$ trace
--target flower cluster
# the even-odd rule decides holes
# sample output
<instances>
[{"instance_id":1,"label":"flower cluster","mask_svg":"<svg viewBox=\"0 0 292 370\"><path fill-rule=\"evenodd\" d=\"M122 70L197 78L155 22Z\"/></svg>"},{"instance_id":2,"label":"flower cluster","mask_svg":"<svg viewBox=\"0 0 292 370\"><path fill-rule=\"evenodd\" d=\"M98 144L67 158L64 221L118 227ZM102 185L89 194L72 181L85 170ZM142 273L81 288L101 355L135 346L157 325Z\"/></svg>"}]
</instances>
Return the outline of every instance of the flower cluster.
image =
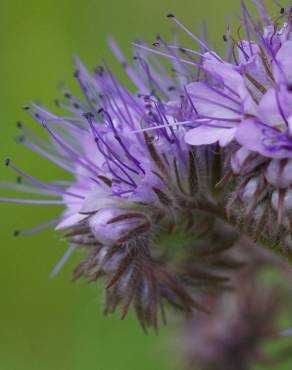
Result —
<instances>
[{"instance_id":1,"label":"flower cluster","mask_svg":"<svg viewBox=\"0 0 292 370\"><path fill-rule=\"evenodd\" d=\"M125 316L132 303L142 326L145 330L149 327L157 328L159 315L164 320L164 301L185 312L189 312L194 308L205 310L199 301L206 291L225 288L227 278L222 272L227 264L237 264L229 258L223 263L222 251L230 248L239 235L228 225L221 214L219 219L213 212L217 202L212 193L212 185L219 181L221 173L215 170L218 161L217 154L200 149L194 150L184 140L186 128L177 124L177 120L163 100L173 102L183 89L178 78L173 79L164 73L162 65L153 57L148 60L137 53L134 58L135 68L127 63L115 43L111 42L113 50L138 92L134 94L120 83L107 65L97 67L92 76L77 59L75 76L84 95L84 100L74 97L68 90L64 91L65 102L57 101L57 106L69 111L69 116L58 116L35 104L24 107L46 131L51 140L49 144L37 137L22 123L18 122L18 128L23 131L18 141L50 160L73 175L73 181L46 184L22 171L8 159L5 164L17 172L21 179L21 184L11 185L21 191L35 193L53 197L53 199L1 199L20 203L65 205L66 209L57 222L56 230L62 232L71 246L53 272L54 276L78 245L88 249L87 258L74 270L74 280L83 277L92 282L103 276L106 281L106 313L111 313L120 305L121 317Z\"/></svg>"},{"instance_id":2,"label":"flower cluster","mask_svg":"<svg viewBox=\"0 0 292 370\"><path fill-rule=\"evenodd\" d=\"M286 359L281 355L285 351L289 352L288 348L283 348L279 351L271 354L266 353L263 343L275 343L277 336L277 318L285 303L286 292L275 285L268 286L259 282L259 275L264 266L256 266L251 264L237 275L234 282L235 289L232 293L227 292L219 297L211 298L208 304L216 307L209 316L198 313L189 320L182 334L183 351L186 359L186 368L191 369L214 370L239 369L243 370L253 368L255 364L273 366L277 367Z\"/></svg>"},{"instance_id":3,"label":"flower cluster","mask_svg":"<svg viewBox=\"0 0 292 370\"><path fill-rule=\"evenodd\" d=\"M165 321L164 303L190 314L199 310L207 314L211 306L220 307L210 319L211 327L218 314L225 324L213 335L215 350L218 338L224 336L228 347L232 330L243 331L238 346L251 354L249 338L265 336L263 319L274 315L274 304L266 297L258 297L258 290L240 293L237 288L230 308L237 311L234 323L227 322L220 294L238 283L233 277L234 271L251 261L239 258L236 250L243 231L255 240L266 241L271 245L291 246L292 173L292 11L281 8L276 19L270 19L262 1L254 1L261 19L257 22L243 0L241 23L234 38L230 25L223 37L228 56L224 59L204 41L195 36L172 14L167 15L199 45L196 50L165 42L159 34L152 48L136 42L133 62L128 62L114 41L110 39L110 46L129 79L127 88L118 80L107 64L98 66L92 74L77 59L75 76L84 98L78 98L63 86L63 98L55 103L66 115L52 113L42 106L33 103L24 108L46 132L51 141L40 139L21 122L16 125L22 131L18 141L71 174L71 180L45 183L21 170L9 159L4 163L18 173L18 184L4 184L22 192L41 195L41 199L18 199L0 198L4 201L28 204L59 205L66 207L58 219L28 231L17 231L16 236L54 225L71 246L52 273L57 273L76 248L83 247L87 255L74 271L74 279L84 278L94 282L101 277L105 282L105 313L112 313L119 307L123 319L132 305L144 330L151 326L156 331L159 321ZM229 351L220 363L224 369L230 365ZM203 344L209 326L200 329ZM159 60L164 56L170 63L170 70ZM245 306L246 300L254 300L255 307ZM251 285L247 278L240 286ZM242 39L239 32L243 27L245 35ZM252 324L251 332L245 328Z\"/></svg>"},{"instance_id":4,"label":"flower cluster","mask_svg":"<svg viewBox=\"0 0 292 370\"><path fill-rule=\"evenodd\" d=\"M187 126L190 122L197 127L190 128L185 137L187 143L195 146L219 144L225 156L225 179L234 180L235 185L228 195L227 210L235 215L242 224L252 225L251 230L255 238L266 236L270 243L280 243L291 248L291 191L292 179L291 175L292 135L292 106L291 102L292 92L292 58L291 9L287 11L281 7L279 16L272 20L266 11L263 2L255 1L261 21L256 21L243 1L241 25L237 32L240 36L240 28L244 28L246 39L234 39L230 27L223 38L229 48L227 61L223 59L211 49L203 53L200 67L203 77L185 86L186 94L193 109L192 116L185 121ZM191 51L183 50L188 57ZM278 228L273 225L278 224Z\"/></svg>"}]
</instances>

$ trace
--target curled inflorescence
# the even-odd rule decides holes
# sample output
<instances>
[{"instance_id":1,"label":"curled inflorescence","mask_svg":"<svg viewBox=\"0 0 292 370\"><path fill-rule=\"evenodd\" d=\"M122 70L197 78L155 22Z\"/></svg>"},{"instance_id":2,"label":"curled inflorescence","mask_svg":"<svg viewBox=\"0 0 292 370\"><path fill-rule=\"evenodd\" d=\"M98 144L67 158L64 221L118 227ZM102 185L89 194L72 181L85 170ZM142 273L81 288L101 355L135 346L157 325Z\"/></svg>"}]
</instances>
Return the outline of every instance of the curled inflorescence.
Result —
<instances>
[{"instance_id":1,"label":"curled inflorescence","mask_svg":"<svg viewBox=\"0 0 292 370\"><path fill-rule=\"evenodd\" d=\"M74 279L84 278L92 282L100 278L105 281L105 313L113 313L118 306L123 319L130 306L134 307L139 321L145 331L151 326L156 331L160 321L165 321L165 303L191 315L199 311L199 324L195 316L191 322L198 326L200 335L192 344L197 343L195 353L202 368L213 369L217 362L217 342L224 338L220 369L234 363L231 330L243 331L238 351L254 354L248 339L275 335L272 323L266 331L264 320L274 319L276 303L270 300L270 291L260 300L257 266L282 266L278 259L254 242L258 242L289 256L292 245L292 10L281 7L274 19L269 16L263 2L254 0L259 19L254 17L245 2L241 0L242 12L239 27L228 26L222 42L226 47L226 57L219 56L207 42L191 33L172 13L167 16L196 42L196 49L181 46L178 42L168 43L159 35L151 47L136 42L133 60L128 62L114 41L110 39L110 46L129 79L127 87L118 80L107 64L98 66L91 74L77 59L75 75L83 97L77 98L63 86L63 99L55 102L65 115L57 115L34 103L24 107L47 133L49 141L42 140L19 121L17 125L22 132L17 141L64 169L72 179L45 183L19 169L9 158L4 163L18 173L18 184L2 183L22 192L41 195L41 199L0 199L4 201L28 204L62 205L65 209L58 219L28 231L16 231L16 235L27 234L54 225L69 243L68 250L53 272L57 273L76 248L84 248L87 255L74 271ZM228 323L227 296L233 296L229 309L235 310L234 321ZM212 342L209 346L214 358L200 349L212 333ZM254 306L247 305L246 301L254 301ZM224 324L217 328L216 320Z\"/></svg>"}]
</instances>

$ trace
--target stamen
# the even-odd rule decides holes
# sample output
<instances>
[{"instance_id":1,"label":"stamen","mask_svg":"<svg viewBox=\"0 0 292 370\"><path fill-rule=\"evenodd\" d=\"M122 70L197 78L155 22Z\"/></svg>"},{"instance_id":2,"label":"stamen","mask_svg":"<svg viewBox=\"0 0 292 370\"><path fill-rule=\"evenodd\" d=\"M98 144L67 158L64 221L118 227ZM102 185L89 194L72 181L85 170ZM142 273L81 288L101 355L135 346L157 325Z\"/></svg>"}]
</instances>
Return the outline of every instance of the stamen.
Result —
<instances>
[{"instance_id":1,"label":"stamen","mask_svg":"<svg viewBox=\"0 0 292 370\"><path fill-rule=\"evenodd\" d=\"M68 152L69 156L73 159L74 163L75 161L79 163L88 170L96 175L96 172L99 171L99 167L98 169L94 163L93 163L79 152L79 154L67 141L66 143L55 133L49 128L45 122L44 120L42 123L43 126L48 132L52 137L67 154ZM86 163L83 162L85 161Z\"/></svg>"},{"instance_id":2,"label":"stamen","mask_svg":"<svg viewBox=\"0 0 292 370\"><path fill-rule=\"evenodd\" d=\"M58 218L39 225L35 227L28 230L15 230L14 235L17 236L29 236L44 230L50 227L58 224L60 220L60 218Z\"/></svg>"},{"instance_id":3,"label":"stamen","mask_svg":"<svg viewBox=\"0 0 292 370\"><path fill-rule=\"evenodd\" d=\"M77 247L77 245L73 244L71 244L66 252L60 260L53 270L50 275L51 279L55 278L56 276L60 271L71 256Z\"/></svg>"},{"instance_id":4,"label":"stamen","mask_svg":"<svg viewBox=\"0 0 292 370\"><path fill-rule=\"evenodd\" d=\"M27 204L34 205L58 205L77 204L81 204L78 202L70 202L62 200L37 200L25 199L9 198L5 198L1 197L0 200L0 202L9 203Z\"/></svg>"},{"instance_id":5,"label":"stamen","mask_svg":"<svg viewBox=\"0 0 292 370\"><path fill-rule=\"evenodd\" d=\"M175 60L179 60L180 63L182 63L194 66L196 67L197 65L192 62L186 60L181 58L175 57L174 56L167 53L162 52L146 46L144 45L142 45L134 43L132 44L136 47L152 53L166 57L169 59Z\"/></svg>"},{"instance_id":6,"label":"stamen","mask_svg":"<svg viewBox=\"0 0 292 370\"><path fill-rule=\"evenodd\" d=\"M206 44L201 40L197 37L191 32L173 15L170 17L176 22L178 26L182 29L194 40L204 49L207 51L220 62L223 62L221 58L220 59L216 53L215 53L209 48L207 44Z\"/></svg>"},{"instance_id":7,"label":"stamen","mask_svg":"<svg viewBox=\"0 0 292 370\"><path fill-rule=\"evenodd\" d=\"M64 194L77 198L81 199L85 199L85 197L71 192L55 186L46 184L36 179L22 171L12 164L10 160L6 160L6 161L5 165L10 167L14 170L21 176L27 179L34 185L38 187L53 191L56 193Z\"/></svg>"}]
</instances>

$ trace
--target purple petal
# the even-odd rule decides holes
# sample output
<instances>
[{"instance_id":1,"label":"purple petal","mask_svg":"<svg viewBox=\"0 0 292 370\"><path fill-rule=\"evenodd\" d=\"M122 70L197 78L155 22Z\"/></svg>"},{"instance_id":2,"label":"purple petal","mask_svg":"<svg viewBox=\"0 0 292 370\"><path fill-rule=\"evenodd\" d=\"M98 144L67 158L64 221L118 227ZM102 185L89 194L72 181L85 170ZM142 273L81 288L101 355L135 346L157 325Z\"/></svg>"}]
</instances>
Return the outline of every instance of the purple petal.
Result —
<instances>
[{"instance_id":1,"label":"purple petal","mask_svg":"<svg viewBox=\"0 0 292 370\"><path fill-rule=\"evenodd\" d=\"M202 125L198 127L193 129L192 129L186 133L185 138L186 142L191 145L206 145L215 143L219 142L221 146L225 146L233 139L236 129L237 128L233 128L227 129L214 126L208 126Z\"/></svg>"}]
</instances>

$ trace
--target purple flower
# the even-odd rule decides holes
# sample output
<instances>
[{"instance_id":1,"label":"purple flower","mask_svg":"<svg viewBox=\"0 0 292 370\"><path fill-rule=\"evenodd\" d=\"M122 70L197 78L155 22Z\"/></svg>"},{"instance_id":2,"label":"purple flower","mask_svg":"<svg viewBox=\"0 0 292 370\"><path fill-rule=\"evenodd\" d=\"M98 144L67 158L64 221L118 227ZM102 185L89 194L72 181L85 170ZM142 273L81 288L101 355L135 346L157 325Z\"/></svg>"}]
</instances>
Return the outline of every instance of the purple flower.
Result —
<instances>
[{"instance_id":1,"label":"purple flower","mask_svg":"<svg viewBox=\"0 0 292 370\"><path fill-rule=\"evenodd\" d=\"M284 23L281 28L273 24L264 9L262 2L256 2L264 26L260 28L242 1L243 10L242 21L248 39L234 41L230 31L223 37L228 47L226 61L213 51L206 42L196 37L172 15L167 15L199 45L198 51L166 43L159 34L153 48L135 43L136 51L133 63L127 62L117 45L111 40L111 48L129 78L130 90L121 84L107 65L98 66L92 75L77 59L75 77L83 95L82 99L75 97L63 86L64 100L56 102L66 115L57 115L34 103L25 108L46 132L51 142L43 141L20 122L17 126L23 131L18 141L71 174L71 181L62 180L45 183L27 174L7 159L6 165L17 172L20 180L18 184L4 184L25 193L38 194L41 199L14 199L0 198L0 201L45 205L62 205L65 209L59 218L28 231L17 231L17 235L36 231L54 225L70 243L69 249L53 271L54 276L79 245L87 250L87 255L74 271L74 280L83 277L93 282L102 277L105 281L105 313L112 313L119 307L123 319L132 305L144 330L151 326L156 331L159 321L165 321L164 312L165 301L181 311L189 313L196 309L206 312L203 297L227 286L227 277L221 272L239 265L225 251L233 246L239 237L237 225L242 224L254 239L268 235L271 242L279 243L278 231L273 225L284 226L286 232L281 237L289 247L292 243L289 232L291 205L290 187L292 183L291 169L292 157L291 125L290 24ZM155 55L169 58L171 62L171 74Z\"/></svg>"},{"instance_id":2,"label":"purple flower","mask_svg":"<svg viewBox=\"0 0 292 370\"><path fill-rule=\"evenodd\" d=\"M245 38L241 38L240 31L235 38L229 26L223 38L227 46L226 58L222 58L203 41L199 39L188 30L173 16L173 20L192 37L199 47L198 51L177 46L183 56L177 60L182 69L191 66L197 68L197 74L185 82L183 98L173 100L166 105L167 109L186 130L185 141L191 146L219 145L222 149L225 175L220 183L232 179L233 191L227 195L228 200L226 206L228 213L232 213L242 223L250 227L250 232L255 238L267 236L267 229L272 229L269 238L277 239L278 231L270 225L274 223L287 225L290 214L290 208L285 195L292 183L289 173L292 154L292 134L291 130L292 116L291 91L292 75L292 49L291 12L281 8L279 17L274 21L269 16L262 1L252 1L256 6L260 23L255 19L245 3L241 0L242 8L241 23L245 31ZM168 52L167 56L164 52L159 54L173 58L170 52L176 46L162 44ZM275 208L275 199L279 201ZM288 235L290 229L285 228Z\"/></svg>"},{"instance_id":3,"label":"purple flower","mask_svg":"<svg viewBox=\"0 0 292 370\"><path fill-rule=\"evenodd\" d=\"M286 158L291 156L291 135L290 131L291 101L290 95L292 55L292 39L289 23L284 23L282 27L274 25L265 12L264 27L260 29L243 3L243 22L249 39L231 42L231 48L237 49L237 53L232 53L234 58L224 61L213 52L208 51L202 55L203 62L201 68L203 75L199 81L185 85L185 91L190 102L195 108L193 116L184 122L190 129L186 134L185 139L188 144L195 145L211 144L217 142L224 147L234 139L241 145L250 150L255 151L265 156L275 158ZM188 126L192 122L195 128Z\"/></svg>"},{"instance_id":4,"label":"purple flower","mask_svg":"<svg viewBox=\"0 0 292 370\"><path fill-rule=\"evenodd\" d=\"M186 322L183 333L182 350L186 359L187 368L191 370L197 368L204 370L248 369L258 364L275 363L284 360L280 353L267 354L262 351L263 345L270 343L274 340L281 340L277 334L278 330L278 316L284 308L288 293L277 285L267 285L259 282L258 276L263 266L250 262L249 267L244 274L235 275L235 288L232 294L226 292L208 302L209 306L215 307L211 315L205 317L199 314L195 315Z\"/></svg>"},{"instance_id":5,"label":"purple flower","mask_svg":"<svg viewBox=\"0 0 292 370\"><path fill-rule=\"evenodd\" d=\"M204 71L210 80L192 83L186 86L185 89L189 99L196 109L196 113L193 118L193 122L197 127L189 130L185 135L185 139L188 144L195 145L207 145L219 142L221 146L225 146L233 140L237 127L241 120L245 110L252 114L254 108L254 104L247 91L242 77L235 67L228 63L209 58L205 55L205 60L203 64Z\"/></svg>"},{"instance_id":6,"label":"purple flower","mask_svg":"<svg viewBox=\"0 0 292 370\"><path fill-rule=\"evenodd\" d=\"M186 126L179 121L192 114L190 104L182 97L185 81L178 71L174 77L168 74L153 55L146 59L142 50L135 57L133 66L126 61L115 43L111 41L112 48L138 93L134 94L119 82L107 65L98 67L92 76L77 59L75 76L83 94L83 99L76 98L64 88L64 101L57 101L57 105L68 112L65 116L55 115L39 105L33 104L25 108L49 135L50 143L42 140L20 123L18 125L23 132L18 141L70 173L73 180L45 183L25 173L8 160L5 164L15 170L23 180L20 184L8 184L17 190L50 197L43 199L0 199L4 201L44 205L64 205L66 210L54 223L71 245L52 273L54 277L76 248L83 245L88 251L87 257L74 271L74 279L83 277L93 282L102 276L106 281L106 312L111 314L119 305L122 318L127 314L130 305L134 306L138 318L145 331L149 326L157 329L159 316L164 320L164 303L167 302L186 313L193 309L205 310L191 289L195 285L200 293L225 284L226 278L220 274L220 267L213 273L210 268L215 257L231 246L238 236L236 231L221 224L209 211L199 210L205 202L215 203L210 186L216 176L211 170L216 158L212 154L200 149L194 150L185 143ZM175 249L167 246L166 236L182 232L186 245L181 250L179 259ZM190 96L196 95L195 85L188 87ZM51 226L52 222L39 226L36 230ZM18 231L18 235L32 231ZM182 101L172 105L166 103ZM213 257L209 263L208 254Z\"/></svg>"}]
</instances>

